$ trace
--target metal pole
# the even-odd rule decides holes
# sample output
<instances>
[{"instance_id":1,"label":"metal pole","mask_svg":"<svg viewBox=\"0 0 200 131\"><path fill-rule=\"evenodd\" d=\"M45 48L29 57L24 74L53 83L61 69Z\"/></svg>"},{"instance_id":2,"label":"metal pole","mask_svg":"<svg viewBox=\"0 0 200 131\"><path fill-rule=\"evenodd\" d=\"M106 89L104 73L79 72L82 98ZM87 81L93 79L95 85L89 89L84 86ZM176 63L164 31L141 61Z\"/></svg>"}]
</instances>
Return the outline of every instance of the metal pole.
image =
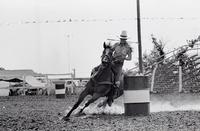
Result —
<instances>
[{"instance_id":1,"label":"metal pole","mask_svg":"<svg viewBox=\"0 0 200 131\"><path fill-rule=\"evenodd\" d=\"M142 63L143 65L142 58L142 52L141 37L141 31L140 16L140 4L139 0L137 0L137 24L138 38L138 49L139 63L139 69L140 73L143 73L143 66Z\"/></svg>"}]
</instances>

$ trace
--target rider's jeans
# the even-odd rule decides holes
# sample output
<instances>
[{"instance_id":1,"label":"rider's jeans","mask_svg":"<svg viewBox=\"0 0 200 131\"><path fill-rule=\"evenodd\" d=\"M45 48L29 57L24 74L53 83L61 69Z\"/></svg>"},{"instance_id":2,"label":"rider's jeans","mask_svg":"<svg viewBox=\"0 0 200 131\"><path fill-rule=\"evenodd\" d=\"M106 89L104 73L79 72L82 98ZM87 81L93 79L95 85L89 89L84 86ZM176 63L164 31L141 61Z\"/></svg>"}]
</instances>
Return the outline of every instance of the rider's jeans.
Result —
<instances>
[{"instance_id":1,"label":"rider's jeans","mask_svg":"<svg viewBox=\"0 0 200 131\"><path fill-rule=\"evenodd\" d=\"M115 82L119 82L120 81L120 77L122 73L123 62L116 62L118 63L113 63L112 67L113 73L114 71Z\"/></svg>"}]
</instances>

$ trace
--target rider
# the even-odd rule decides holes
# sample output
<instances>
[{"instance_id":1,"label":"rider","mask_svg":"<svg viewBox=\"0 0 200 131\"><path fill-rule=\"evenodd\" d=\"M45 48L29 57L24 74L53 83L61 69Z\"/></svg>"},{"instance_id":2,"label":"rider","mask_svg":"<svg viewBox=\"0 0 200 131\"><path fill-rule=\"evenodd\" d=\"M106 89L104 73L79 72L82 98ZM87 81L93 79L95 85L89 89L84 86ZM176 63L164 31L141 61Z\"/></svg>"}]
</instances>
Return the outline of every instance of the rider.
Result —
<instances>
[{"instance_id":1,"label":"rider","mask_svg":"<svg viewBox=\"0 0 200 131\"><path fill-rule=\"evenodd\" d=\"M131 56L132 50L132 49L126 40L128 39L127 35L127 31L123 30L125 31L122 31L120 37L119 36L120 40L120 41L116 43L112 46L113 52L113 60L112 64L113 64L112 68L114 75L115 86L119 87L120 85L120 77L122 72L122 68L125 60L130 61L132 58L132 54Z\"/></svg>"}]
</instances>

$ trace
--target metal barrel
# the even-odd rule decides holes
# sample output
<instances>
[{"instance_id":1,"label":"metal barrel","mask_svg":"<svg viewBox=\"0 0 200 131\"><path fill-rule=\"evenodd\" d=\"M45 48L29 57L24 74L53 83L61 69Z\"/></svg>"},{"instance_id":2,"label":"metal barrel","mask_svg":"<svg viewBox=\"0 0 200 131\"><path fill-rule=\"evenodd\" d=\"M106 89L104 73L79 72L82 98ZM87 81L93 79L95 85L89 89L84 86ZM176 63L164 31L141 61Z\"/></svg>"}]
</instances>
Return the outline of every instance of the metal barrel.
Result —
<instances>
[{"instance_id":1,"label":"metal barrel","mask_svg":"<svg viewBox=\"0 0 200 131\"><path fill-rule=\"evenodd\" d=\"M56 98L65 98L65 89L66 91L65 85L65 81L55 81L53 82L55 85L55 90Z\"/></svg>"},{"instance_id":2,"label":"metal barrel","mask_svg":"<svg viewBox=\"0 0 200 131\"><path fill-rule=\"evenodd\" d=\"M150 92L148 86L148 77L146 76L124 76L124 101L125 115L130 116L137 116L144 115L142 116L149 115L150 111Z\"/></svg>"}]
</instances>

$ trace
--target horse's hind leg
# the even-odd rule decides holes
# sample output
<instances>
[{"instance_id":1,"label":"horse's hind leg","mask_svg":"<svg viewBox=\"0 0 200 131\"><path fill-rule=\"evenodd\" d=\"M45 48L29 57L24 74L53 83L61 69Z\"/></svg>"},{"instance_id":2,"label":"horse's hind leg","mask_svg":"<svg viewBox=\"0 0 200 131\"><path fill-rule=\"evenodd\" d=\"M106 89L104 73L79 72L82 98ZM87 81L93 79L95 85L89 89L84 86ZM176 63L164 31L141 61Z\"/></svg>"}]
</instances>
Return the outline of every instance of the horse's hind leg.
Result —
<instances>
[{"instance_id":1,"label":"horse's hind leg","mask_svg":"<svg viewBox=\"0 0 200 131\"><path fill-rule=\"evenodd\" d=\"M102 96L100 95L102 94L99 94L95 93L89 101L88 99L88 101L85 105L80 111L79 113L83 113L81 112L88 106Z\"/></svg>"},{"instance_id":2,"label":"horse's hind leg","mask_svg":"<svg viewBox=\"0 0 200 131\"><path fill-rule=\"evenodd\" d=\"M67 115L63 117L63 120L69 120L69 118L71 114L80 104L88 94L87 90L84 90L80 95L77 102L75 104L72 108L68 113Z\"/></svg>"}]
</instances>

